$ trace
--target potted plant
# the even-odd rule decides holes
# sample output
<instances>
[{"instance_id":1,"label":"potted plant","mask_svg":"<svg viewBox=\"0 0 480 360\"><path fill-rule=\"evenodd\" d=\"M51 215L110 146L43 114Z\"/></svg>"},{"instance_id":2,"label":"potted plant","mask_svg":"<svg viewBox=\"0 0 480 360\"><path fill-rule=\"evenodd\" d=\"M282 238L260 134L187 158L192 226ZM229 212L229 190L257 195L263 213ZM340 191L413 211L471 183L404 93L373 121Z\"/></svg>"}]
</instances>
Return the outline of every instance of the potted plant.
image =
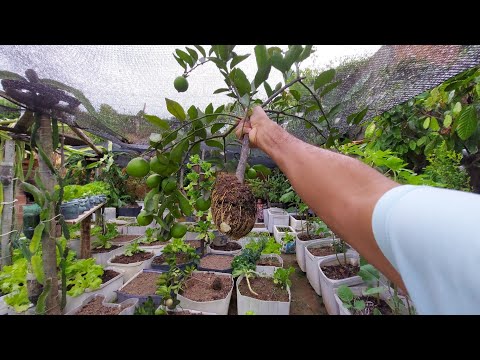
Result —
<instances>
[{"instance_id":1,"label":"potted plant","mask_svg":"<svg viewBox=\"0 0 480 360\"><path fill-rule=\"evenodd\" d=\"M160 255L155 256L151 264L152 268L157 270L164 271L168 271L170 267L174 266L178 267L182 269L188 266L197 265L199 257L195 249L186 243L181 239L175 239L163 248Z\"/></svg>"},{"instance_id":2,"label":"potted plant","mask_svg":"<svg viewBox=\"0 0 480 360\"><path fill-rule=\"evenodd\" d=\"M128 280L136 274L137 272L146 268L149 268L155 254L151 251L146 251L140 248L138 241L134 241L133 243L126 245L123 254L119 255L113 256L108 260L107 264L116 270L117 269L124 270L124 279Z\"/></svg>"},{"instance_id":3,"label":"potted plant","mask_svg":"<svg viewBox=\"0 0 480 360\"><path fill-rule=\"evenodd\" d=\"M124 244L113 244L112 241L118 237L118 233L117 228L115 224L107 224L107 232L104 234L102 234L102 228L97 226L91 230L92 239L91 248L92 248L91 252L92 256L98 264L106 265L109 259L123 252L124 248Z\"/></svg>"},{"instance_id":4,"label":"potted plant","mask_svg":"<svg viewBox=\"0 0 480 360\"><path fill-rule=\"evenodd\" d=\"M339 287L341 285L357 285L362 283L363 281L361 277L357 275L359 268L359 259L357 255L346 253L346 245L341 239L333 244L336 252L335 256L328 256L318 261L321 292L322 298L327 311L330 315L338 315L339 309L334 296L334 289ZM338 254L344 254L341 256Z\"/></svg>"},{"instance_id":5,"label":"potted plant","mask_svg":"<svg viewBox=\"0 0 480 360\"><path fill-rule=\"evenodd\" d=\"M159 240L158 239L156 235L156 229L152 228L147 228L145 232L145 236L139 239L141 249L149 251L151 251L156 255L160 254L162 249L163 249L168 242Z\"/></svg>"},{"instance_id":6,"label":"potted plant","mask_svg":"<svg viewBox=\"0 0 480 360\"><path fill-rule=\"evenodd\" d=\"M274 233L274 227L275 225L282 226L289 226L289 215L285 210L278 208L269 208L267 211L268 215L267 216L268 219L267 228L270 233Z\"/></svg>"},{"instance_id":7,"label":"potted plant","mask_svg":"<svg viewBox=\"0 0 480 360\"><path fill-rule=\"evenodd\" d=\"M110 302L106 299L104 295L98 294L93 294L84 299L81 304L67 313L65 315L132 315L138 303L138 299L128 299L119 303L114 304Z\"/></svg>"},{"instance_id":8,"label":"potted plant","mask_svg":"<svg viewBox=\"0 0 480 360\"><path fill-rule=\"evenodd\" d=\"M212 244L207 245L207 253L223 255L236 255L240 253L242 251L243 247L238 241L229 241L224 245L216 245L212 243Z\"/></svg>"},{"instance_id":9,"label":"potted plant","mask_svg":"<svg viewBox=\"0 0 480 360\"><path fill-rule=\"evenodd\" d=\"M304 272L306 272L305 257L305 247L310 243L314 241L328 238L331 234L331 233L327 226L321 220L317 218L316 229L312 231L312 227L310 224L309 226L310 220L307 221L306 232L298 233L296 235L296 254L297 262L300 268Z\"/></svg>"},{"instance_id":10,"label":"potted plant","mask_svg":"<svg viewBox=\"0 0 480 360\"><path fill-rule=\"evenodd\" d=\"M273 235L276 240L280 243L282 242L282 238L284 237L286 233L291 233L295 234L295 231L289 226L278 225L274 225L273 230Z\"/></svg>"},{"instance_id":11,"label":"potted plant","mask_svg":"<svg viewBox=\"0 0 480 360\"><path fill-rule=\"evenodd\" d=\"M277 243L273 237L268 235L269 236L263 236L256 241L251 241L246 244L244 252L239 258L245 257L255 267L251 266L257 273L267 275L273 276L273 273L277 267L283 267L283 259L279 256L280 254L281 244ZM251 252L251 257L248 252Z\"/></svg>"},{"instance_id":12,"label":"potted plant","mask_svg":"<svg viewBox=\"0 0 480 360\"><path fill-rule=\"evenodd\" d=\"M287 269L279 268L274 272L273 277L262 276L258 276L251 268L243 266L234 270L233 275L237 277L237 314L244 314L249 311L253 311L257 315L289 315L290 309L291 296L290 289L291 281L289 277L294 271L293 266Z\"/></svg>"},{"instance_id":13,"label":"potted plant","mask_svg":"<svg viewBox=\"0 0 480 360\"><path fill-rule=\"evenodd\" d=\"M117 295L117 301L120 302L133 298L138 299L138 307L151 299L155 305L155 307L158 307L162 298L156 294L158 280L162 273L154 270L144 269L139 271L127 281L126 281L124 285L116 291Z\"/></svg>"},{"instance_id":14,"label":"potted plant","mask_svg":"<svg viewBox=\"0 0 480 360\"><path fill-rule=\"evenodd\" d=\"M284 253L288 254L292 254L296 252L295 245L295 237L294 233L289 232L285 232L280 238L279 242L281 245L281 251Z\"/></svg>"},{"instance_id":15,"label":"potted plant","mask_svg":"<svg viewBox=\"0 0 480 360\"><path fill-rule=\"evenodd\" d=\"M335 250L333 246L333 239L326 239L324 240L315 240L310 242L306 245L305 250L305 266L307 278L310 284L317 294L321 297L321 291L319 273L318 261L326 256L330 256L335 255Z\"/></svg>"}]
</instances>

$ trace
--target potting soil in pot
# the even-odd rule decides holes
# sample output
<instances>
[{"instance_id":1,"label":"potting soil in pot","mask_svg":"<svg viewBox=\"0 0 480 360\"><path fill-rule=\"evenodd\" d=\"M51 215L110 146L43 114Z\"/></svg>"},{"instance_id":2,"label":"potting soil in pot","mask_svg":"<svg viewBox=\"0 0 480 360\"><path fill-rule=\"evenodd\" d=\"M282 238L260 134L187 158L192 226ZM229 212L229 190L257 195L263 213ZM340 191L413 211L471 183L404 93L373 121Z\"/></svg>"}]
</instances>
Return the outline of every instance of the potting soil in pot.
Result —
<instances>
[{"instance_id":1,"label":"potting soil in pot","mask_svg":"<svg viewBox=\"0 0 480 360\"><path fill-rule=\"evenodd\" d=\"M327 237L322 235L324 234L317 235L313 234L301 233L297 235L298 239L302 241L306 241L320 239Z\"/></svg>"},{"instance_id":2,"label":"potting soil in pot","mask_svg":"<svg viewBox=\"0 0 480 360\"><path fill-rule=\"evenodd\" d=\"M351 277L357 276L360 268L358 265L345 264L347 265L322 266L321 268L325 275L330 279L335 280L339 280Z\"/></svg>"},{"instance_id":3,"label":"potting soil in pot","mask_svg":"<svg viewBox=\"0 0 480 360\"><path fill-rule=\"evenodd\" d=\"M279 260L275 258L271 257L273 258L267 258L261 259L257 261L256 265L263 266L269 266L282 267L282 266Z\"/></svg>"},{"instance_id":4,"label":"potting soil in pot","mask_svg":"<svg viewBox=\"0 0 480 360\"><path fill-rule=\"evenodd\" d=\"M120 247L121 246L113 245L111 247L107 249L102 247L103 248L99 248L91 249L91 253L93 254L104 253L109 252L116 249Z\"/></svg>"},{"instance_id":5,"label":"potting soil in pot","mask_svg":"<svg viewBox=\"0 0 480 360\"><path fill-rule=\"evenodd\" d=\"M232 242L228 242L226 245L218 246L211 244L210 247L212 249L222 251L234 251L238 250L242 248L240 244L234 241L230 241Z\"/></svg>"},{"instance_id":6,"label":"potting soil in pot","mask_svg":"<svg viewBox=\"0 0 480 360\"><path fill-rule=\"evenodd\" d=\"M379 310L380 311L382 315L393 315L393 312L390 306L382 299L380 299L379 303L377 303L377 299L373 296L362 296L358 298L355 299L362 300L365 302L365 309L360 312L355 312L355 315L373 315L373 311L375 308ZM353 307L350 311L351 312L353 311Z\"/></svg>"},{"instance_id":7,"label":"potting soil in pot","mask_svg":"<svg viewBox=\"0 0 480 360\"><path fill-rule=\"evenodd\" d=\"M215 274L203 273L193 273L185 282L185 287L181 294L183 296L191 300L200 302L218 300L226 298L232 287L232 281L231 277L225 276L220 276Z\"/></svg>"},{"instance_id":8,"label":"potting soil in pot","mask_svg":"<svg viewBox=\"0 0 480 360\"><path fill-rule=\"evenodd\" d=\"M91 300L88 304L84 305L75 315L117 315L124 310L124 307L107 307L102 304L104 298L100 297L96 297L96 298Z\"/></svg>"},{"instance_id":9,"label":"potting soil in pot","mask_svg":"<svg viewBox=\"0 0 480 360\"><path fill-rule=\"evenodd\" d=\"M112 263L116 263L127 264L139 262L147 260L154 256L154 254L150 252L142 252L134 254L132 256L120 255L117 256L111 260Z\"/></svg>"},{"instance_id":10,"label":"potting soil in pot","mask_svg":"<svg viewBox=\"0 0 480 360\"><path fill-rule=\"evenodd\" d=\"M282 232L291 232L291 229L287 227L278 227L277 225L277 231Z\"/></svg>"},{"instance_id":11,"label":"potting soil in pot","mask_svg":"<svg viewBox=\"0 0 480 360\"><path fill-rule=\"evenodd\" d=\"M180 252L176 254L176 265L180 265L185 264L191 261L191 260L188 254ZM167 255L164 254L157 256L153 259L152 264L155 265L160 265L167 264L166 256Z\"/></svg>"},{"instance_id":12,"label":"potting soil in pot","mask_svg":"<svg viewBox=\"0 0 480 360\"><path fill-rule=\"evenodd\" d=\"M201 247L201 240L189 240L184 242L189 245L195 249L197 249Z\"/></svg>"},{"instance_id":13,"label":"potting soil in pot","mask_svg":"<svg viewBox=\"0 0 480 360\"><path fill-rule=\"evenodd\" d=\"M143 272L137 276L128 284L122 288L122 292L127 294L134 295L144 296L155 295L157 288L157 281L161 273L149 272Z\"/></svg>"},{"instance_id":14,"label":"potting soil in pot","mask_svg":"<svg viewBox=\"0 0 480 360\"><path fill-rule=\"evenodd\" d=\"M257 277L252 279L249 279L252 290L258 294L258 295L253 294L248 287L247 281L244 277L239 285L240 294L257 299L267 301L275 301L288 302L289 298L288 291L279 287L274 283L272 278L262 277Z\"/></svg>"},{"instance_id":15,"label":"potting soil in pot","mask_svg":"<svg viewBox=\"0 0 480 360\"><path fill-rule=\"evenodd\" d=\"M183 311L169 312L168 311L168 315L204 315L201 313L193 313L187 310L181 310Z\"/></svg>"},{"instance_id":16,"label":"potting soil in pot","mask_svg":"<svg viewBox=\"0 0 480 360\"><path fill-rule=\"evenodd\" d=\"M320 257L331 255L333 255L335 254L335 250L330 246L327 246L323 247L315 247L313 248L309 247L308 250L313 256Z\"/></svg>"},{"instance_id":17,"label":"potting soil in pot","mask_svg":"<svg viewBox=\"0 0 480 360\"><path fill-rule=\"evenodd\" d=\"M118 243L122 243L130 241L135 239L139 237L138 236L132 235L120 235L110 240L111 242Z\"/></svg>"},{"instance_id":18,"label":"potting soil in pot","mask_svg":"<svg viewBox=\"0 0 480 360\"><path fill-rule=\"evenodd\" d=\"M104 270L104 272L101 278L102 280L102 284L104 284L110 280L116 277L119 273L113 270L107 269L109 270Z\"/></svg>"},{"instance_id":19,"label":"potting soil in pot","mask_svg":"<svg viewBox=\"0 0 480 360\"><path fill-rule=\"evenodd\" d=\"M233 256L217 255L213 254L215 255L209 255L204 257L200 259L200 263L199 265L200 267L205 269L220 270L226 270L231 268L231 264L233 260Z\"/></svg>"}]
</instances>

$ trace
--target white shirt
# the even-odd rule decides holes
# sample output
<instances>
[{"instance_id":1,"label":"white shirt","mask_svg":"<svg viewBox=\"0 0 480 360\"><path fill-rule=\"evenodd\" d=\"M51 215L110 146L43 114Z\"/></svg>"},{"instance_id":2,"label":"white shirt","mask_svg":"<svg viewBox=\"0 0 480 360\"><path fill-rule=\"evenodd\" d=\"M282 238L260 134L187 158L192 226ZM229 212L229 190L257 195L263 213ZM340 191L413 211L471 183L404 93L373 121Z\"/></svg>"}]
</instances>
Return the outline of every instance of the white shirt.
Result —
<instances>
[{"instance_id":1,"label":"white shirt","mask_svg":"<svg viewBox=\"0 0 480 360\"><path fill-rule=\"evenodd\" d=\"M419 314L480 314L480 195L458 191L424 186L403 185L392 189L385 193L376 204L372 218L372 227L375 238L382 252L400 274Z\"/></svg>"}]
</instances>

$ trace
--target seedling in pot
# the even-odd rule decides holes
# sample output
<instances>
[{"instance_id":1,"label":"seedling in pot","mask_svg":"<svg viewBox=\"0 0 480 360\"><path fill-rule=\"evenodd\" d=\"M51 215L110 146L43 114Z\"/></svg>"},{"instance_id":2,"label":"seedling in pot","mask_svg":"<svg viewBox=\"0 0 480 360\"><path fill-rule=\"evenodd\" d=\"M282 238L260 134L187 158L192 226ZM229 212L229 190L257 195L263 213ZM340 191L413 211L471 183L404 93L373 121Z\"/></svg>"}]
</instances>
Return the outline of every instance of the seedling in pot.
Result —
<instances>
[{"instance_id":1,"label":"seedling in pot","mask_svg":"<svg viewBox=\"0 0 480 360\"><path fill-rule=\"evenodd\" d=\"M288 269L281 268L277 268L275 272L273 277L274 281L275 284L279 285L282 289L286 289L286 288L291 286L292 284L291 280L290 279L290 275L294 273L295 271L293 267L289 267Z\"/></svg>"},{"instance_id":2,"label":"seedling in pot","mask_svg":"<svg viewBox=\"0 0 480 360\"><path fill-rule=\"evenodd\" d=\"M140 248L140 246L139 241L135 241L132 243L127 245L124 251L124 255L128 257L130 257L138 253L146 252L144 249Z\"/></svg>"},{"instance_id":3,"label":"seedling in pot","mask_svg":"<svg viewBox=\"0 0 480 360\"><path fill-rule=\"evenodd\" d=\"M294 241L295 239L294 235L289 232L286 232L282 239L283 243L286 244L287 244Z\"/></svg>"}]
</instances>

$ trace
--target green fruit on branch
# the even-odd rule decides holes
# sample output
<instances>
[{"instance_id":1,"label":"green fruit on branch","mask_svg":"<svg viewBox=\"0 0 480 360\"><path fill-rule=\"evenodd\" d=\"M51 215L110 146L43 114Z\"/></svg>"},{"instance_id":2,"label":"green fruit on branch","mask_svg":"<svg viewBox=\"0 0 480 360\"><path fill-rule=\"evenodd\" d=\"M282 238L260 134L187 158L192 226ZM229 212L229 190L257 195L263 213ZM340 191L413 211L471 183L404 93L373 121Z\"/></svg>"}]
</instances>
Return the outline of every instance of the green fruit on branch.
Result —
<instances>
[{"instance_id":1,"label":"green fruit on branch","mask_svg":"<svg viewBox=\"0 0 480 360\"><path fill-rule=\"evenodd\" d=\"M153 188L151 189L158 187L161 183L163 178L159 175L157 174L153 174L148 177L146 181L146 185L150 188Z\"/></svg>"},{"instance_id":2,"label":"green fruit on branch","mask_svg":"<svg viewBox=\"0 0 480 360\"><path fill-rule=\"evenodd\" d=\"M252 179L258 178L257 177L257 173L255 169L251 168L250 167L247 171L247 178Z\"/></svg>"},{"instance_id":3,"label":"green fruit on branch","mask_svg":"<svg viewBox=\"0 0 480 360\"><path fill-rule=\"evenodd\" d=\"M198 211L205 211L209 209L211 205L211 201L210 199L206 200L202 197L201 197L196 200L195 206Z\"/></svg>"},{"instance_id":4,"label":"green fruit on branch","mask_svg":"<svg viewBox=\"0 0 480 360\"><path fill-rule=\"evenodd\" d=\"M188 88L189 85L187 79L183 76L177 76L174 81L174 85L175 89L179 92L185 92Z\"/></svg>"},{"instance_id":5,"label":"green fruit on branch","mask_svg":"<svg viewBox=\"0 0 480 360\"><path fill-rule=\"evenodd\" d=\"M170 231L171 232L171 236L175 238L180 238L184 236L186 234L187 230L187 226L183 224L178 223L174 223Z\"/></svg>"},{"instance_id":6,"label":"green fruit on branch","mask_svg":"<svg viewBox=\"0 0 480 360\"><path fill-rule=\"evenodd\" d=\"M177 187L176 177L170 177L165 179L162 182L162 189L166 195L168 195L172 193Z\"/></svg>"},{"instance_id":7,"label":"green fruit on branch","mask_svg":"<svg viewBox=\"0 0 480 360\"><path fill-rule=\"evenodd\" d=\"M147 215L147 213L143 210L142 210L137 217L137 223L141 226L146 226L150 224L153 220L153 215Z\"/></svg>"},{"instance_id":8,"label":"green fruit on branch","mask_svg":"<svg viewBox=\"0 0 480 360\"><path fill-rule=\"evenodd\" d=\"M166 306L170 308L171 307L173 306L173 300L171 299L167 299L165 303Z\"/></svg>"},{"instance_id":9,"label":"green fruit on branch","mask_svg":"<svg viewBox=\"0 0 480 360\"><path fill-rule=\"evenodd\" d=\"M180 209L185 216L189 216L192 215L193 211L192 207L189 202L183 195L181 192L177 191L177 193L176 193Z\"/></svg>"},{"instance_id":10,"label":"green fruit on branch","mask_svg":"<svg viewBox=\"0 0 480 360\"><path fill-rule=\"evenodd\" d=\"M134 177L143 177L147 175L149 173L150 169L149 163L144 159L140 157L139 157L132 159L127 165L126 170L127 174Z\"/></svg>"},{"instance_id":11,"label":"green fruit on branch","mask_svg":"<svg viewBox=\"0 0 480 360\"><path fill-rule=\"evenodd\" d=\"M150 170L158 174L162 174L165 170L166 169L166 165L161 163L157 157L158 156L153 156L150 160Z\"/></svg>"}]
</instances>

